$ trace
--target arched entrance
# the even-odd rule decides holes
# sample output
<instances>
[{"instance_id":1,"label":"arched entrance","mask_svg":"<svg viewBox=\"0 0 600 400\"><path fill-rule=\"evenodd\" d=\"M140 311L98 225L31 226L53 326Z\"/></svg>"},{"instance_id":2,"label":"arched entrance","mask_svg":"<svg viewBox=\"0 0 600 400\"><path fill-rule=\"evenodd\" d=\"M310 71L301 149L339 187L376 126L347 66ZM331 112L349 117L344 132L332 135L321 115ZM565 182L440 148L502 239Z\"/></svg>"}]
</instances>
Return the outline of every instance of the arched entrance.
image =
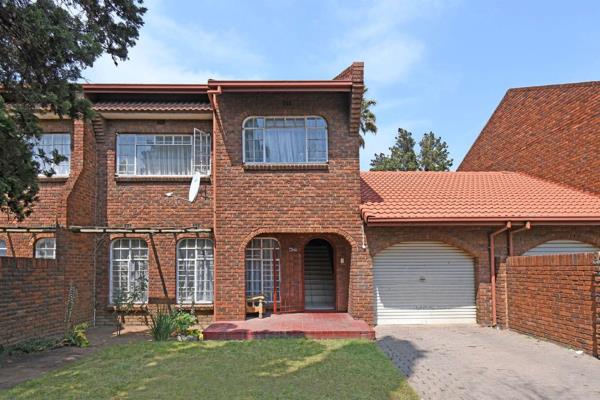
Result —
<instances>
[{"instance_id":1,"label":"arched entrance","mask_svg":"<svg viewBox=\"0 0 600 400\"><path fill-rule=\"evenodd\" d=\"M307 243L304 249L304 301L306 310L334 310L336 305L335 302L335 292L336 294L333 254L332 246L325 240L321 239L314 239Z\"/></svg>"}]
</instances>

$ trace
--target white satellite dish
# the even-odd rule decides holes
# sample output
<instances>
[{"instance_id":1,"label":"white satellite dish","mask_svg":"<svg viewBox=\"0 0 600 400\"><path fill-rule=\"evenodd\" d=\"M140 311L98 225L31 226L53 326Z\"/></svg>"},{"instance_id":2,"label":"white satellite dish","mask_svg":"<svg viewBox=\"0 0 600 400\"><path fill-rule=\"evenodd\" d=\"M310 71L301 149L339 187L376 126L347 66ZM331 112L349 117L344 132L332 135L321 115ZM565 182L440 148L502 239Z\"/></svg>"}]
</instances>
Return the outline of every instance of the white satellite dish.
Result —
<instances>
[{"instance_id":1,"label":"white satellite dish","mask_svg":"<svg viewBox=\"0 0 600 400\"><path fill-rule=\"evenodd\" d=\"M188 200L190 203L194 202L195 198L196 198L199 191L201 180L201 175L199 172L195 172L192 179L190 186L188 198Z\"/></svg>"}]
</instances>

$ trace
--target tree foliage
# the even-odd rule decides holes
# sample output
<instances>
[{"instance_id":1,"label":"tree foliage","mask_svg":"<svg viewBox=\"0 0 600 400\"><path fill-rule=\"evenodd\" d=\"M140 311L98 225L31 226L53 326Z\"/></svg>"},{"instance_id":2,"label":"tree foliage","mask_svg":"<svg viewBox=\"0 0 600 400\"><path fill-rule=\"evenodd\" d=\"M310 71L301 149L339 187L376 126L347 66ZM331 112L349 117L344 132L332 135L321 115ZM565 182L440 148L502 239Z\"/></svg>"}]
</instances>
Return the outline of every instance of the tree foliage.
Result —
<instances>
[{"instance_id":1,"label":"tree foliage","mask_svg":"<svg viewBox=\"0 0 600 400\"><path fill-rule=\"evenodd\" d=\"M377 105L376 100L372 99L365 98L368 88L365 87L361 106L360 131L361 134L360 139L360 146L364 148L365 144L365 137L367 133L377 134L376 117L374 113L371 108Z\"/></svg>"},{"instance_id":2,"label":"tree foliage","mask_svg":"<svg viewBox=\"0 0 600 400\"><path fill-rule=\"evenodd\" d=\"M383 153L376 154L374 159L371 162L371 170L376 171L386 170L387 171L413 171L418 169L418 162L416 154L414 150L415 142L412 136L412 133L399 127L395 143L389 150L391 154L387 155Z\"/></svg>"},{"instance_id":3,"label":"tree foliage","mask_svg":"<svg viewBox=\"0 0 600 400\"><path fill-rule=\"evenodd\" d=\"M449 153L447 143L430 131L429 133L425 133L423 137L419 143L420 149L419 157L418 157L420 169L424 171L448 171L453 164L453 160L449 157Z\"/></svg>"},{"instance_id":4,"label":"tree foliage","mask_svg":"<svg viewBox=\"0 0 600 400\"><path fill-rule=\"evenodd\" d=\"M57 153L45 154L40 151L34 155L34 143L41 131L36 113L45 112L55 113L61 117L88 118L92 115L90 103L82 97L78 83L82 78L82 72L104 53L110 55L115 63L127 59L128 49L136 43L143 22L142 17L146 10L140 0L0 0L0 210L19 220L26 218L31 212L38 190L37 178L39 174L53 175L54 171L51 166L65 159Z\"/></svg>"},{"instance_id":5,"label":"tree foliage","mask_svg":"<svg viewBox=\"0 0 600 400\"><path fill-rule=\"evenodd\" d=\"M415 141L412 136L412 133L399 127L395 143L390 149L389 154L380 153L374 155L374 158L371 162L371 170L376 171L414 171L418 170L427 171L447 171L453 165L453 160L449 158L449 155L447 143L443 141L432 132L426 133L419 143L420 151L418 157L415 151Z\"/></svg>"}]
</instances>

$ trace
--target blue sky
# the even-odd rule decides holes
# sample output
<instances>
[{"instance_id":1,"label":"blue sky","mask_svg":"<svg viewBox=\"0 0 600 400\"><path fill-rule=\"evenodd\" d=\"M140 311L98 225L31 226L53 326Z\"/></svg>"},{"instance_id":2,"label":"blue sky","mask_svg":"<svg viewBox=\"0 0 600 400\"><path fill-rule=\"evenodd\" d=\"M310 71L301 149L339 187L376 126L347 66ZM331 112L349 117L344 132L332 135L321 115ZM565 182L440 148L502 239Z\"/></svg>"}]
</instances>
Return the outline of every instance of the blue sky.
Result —
<instances>
[{"instance_id":1,"label":"blue sky","mask_svg":"<svg viewBox=\"0 0 600 400\"><path fill-rule=\"evenodd\" d=\"M399 127L412 131L417 141L423 133L431 130L447 140L456 168L507 89L513 87L595 80L600 80L600 1L583 1L493 1L457 0L435 1L338 1L332 0L310 1L146 1L149 10L137 46L131 50L130 60L116 67L106 58L101 58L85 76L92 82L203 83L209 78L232 79L329 79L355 60L364 60L369 96L379 101L375 110L380 133L367 138L366 148L361 151L361 167L366 170L374 153L387 151Z\"/></svg>"}]
</instances>

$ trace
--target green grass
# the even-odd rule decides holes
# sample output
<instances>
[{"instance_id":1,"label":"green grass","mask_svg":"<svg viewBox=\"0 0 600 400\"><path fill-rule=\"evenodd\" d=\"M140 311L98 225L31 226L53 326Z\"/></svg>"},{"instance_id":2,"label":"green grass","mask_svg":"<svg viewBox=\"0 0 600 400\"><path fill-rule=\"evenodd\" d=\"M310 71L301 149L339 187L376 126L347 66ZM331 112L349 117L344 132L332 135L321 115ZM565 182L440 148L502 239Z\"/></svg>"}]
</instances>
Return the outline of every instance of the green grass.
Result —
<instances>
[{"instance_id":1,"label":"green grass","mask_svg":"<svg viewBox=\"0 0 600 400\"><path fill-rule=\"evenodd\" d=\"M0 393L0 399L67 399L71 398L110 399L162 398L167 399L343 399L417 399L418 397L392 364L373 342L358 340L337 340L317 341L301 339L272 339L272 340L182 343L176 342L144 342L108 347L86 358Z\"/></svg>"}]
</instances>

